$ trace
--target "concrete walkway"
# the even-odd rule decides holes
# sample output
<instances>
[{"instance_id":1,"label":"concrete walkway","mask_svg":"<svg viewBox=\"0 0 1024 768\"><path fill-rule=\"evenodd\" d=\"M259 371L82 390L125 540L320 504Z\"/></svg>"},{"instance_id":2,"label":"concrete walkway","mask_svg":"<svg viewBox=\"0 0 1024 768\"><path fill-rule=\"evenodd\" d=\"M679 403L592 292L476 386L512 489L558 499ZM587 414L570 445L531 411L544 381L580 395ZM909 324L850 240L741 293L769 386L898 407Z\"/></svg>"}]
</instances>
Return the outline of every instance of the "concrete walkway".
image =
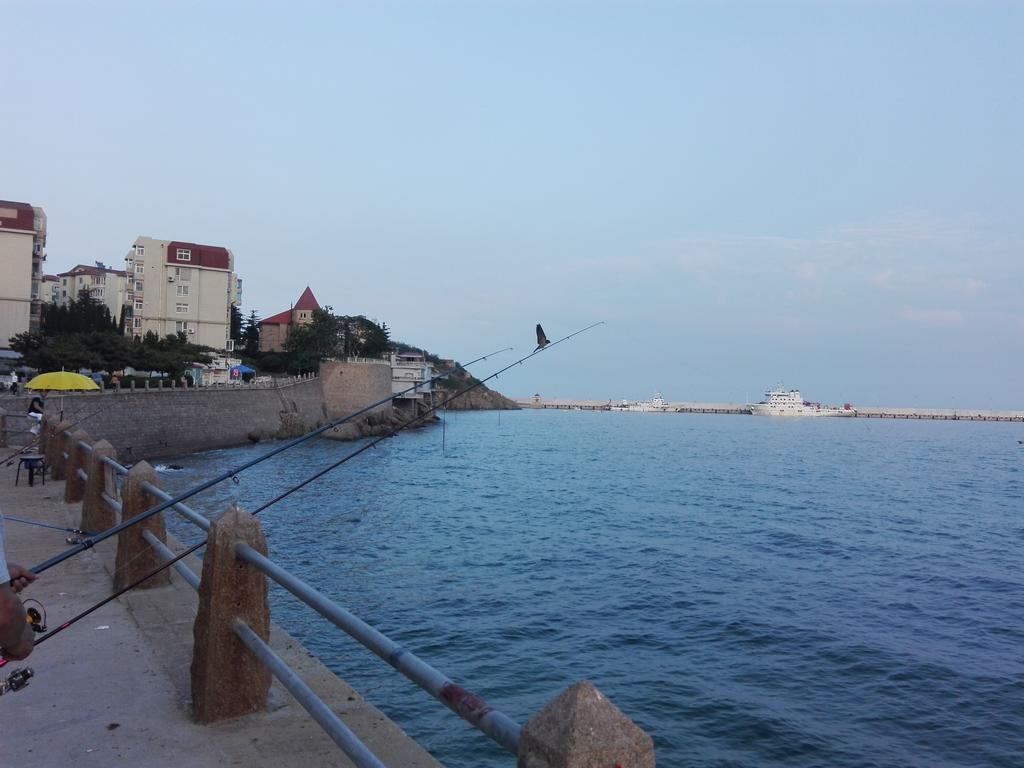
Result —
<instances>
[{"instance_id":1,"label":"concrete walkway","mask_svg":"<svg viewBox=\"0 0 1024 768\"><path fill-rule=\"evenodd\" d=\"M189 676L196 594L176 573L170 586L127 593L40 646L27 661L9 664L0 671L5 677L14 667L31 666L37 673L27 689L0 697L0 766L105 768L145 766L149 768L247 766L258 767L302 766L306 768L352 765L340 750L275 680L267 712L209 726L194 725L190 718ZM296 640L274 626L270 643L389 768L437 767L441 765L312 656ZM51 628L111 594L114 548L113 539L49 569L21 597L42 601ZM63 481L27 487L25 471L15 488L15 465L0 467L0 508L5 514L54 525L72 527L79 525L79 505L63 504ZM6 524L8 560L30 567L66 549L66 533L10 521ZM1 459L14 449L0 449Z\"/></svg>"}]
</instances>

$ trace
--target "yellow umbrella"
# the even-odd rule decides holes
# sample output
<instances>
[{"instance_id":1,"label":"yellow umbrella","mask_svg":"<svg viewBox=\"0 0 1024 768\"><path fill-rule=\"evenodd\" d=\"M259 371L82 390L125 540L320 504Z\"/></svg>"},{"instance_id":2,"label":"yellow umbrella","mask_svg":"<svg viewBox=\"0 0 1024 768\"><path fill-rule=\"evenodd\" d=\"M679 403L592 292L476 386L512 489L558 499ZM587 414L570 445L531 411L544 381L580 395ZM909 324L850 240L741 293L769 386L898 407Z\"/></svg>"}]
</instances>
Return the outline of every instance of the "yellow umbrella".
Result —
<instances>
[{"instance_id":1,"label":"yellow umbrella","mask_svg":"<svg viewBox=\"0 0 1024 768\"><path fill-rule=\"evenodd\" d=\"M43 373L35 377L25 385L26 389L35 390L65 391L82 390L96 390L100 387L89 377L76 373L64 371Z\"/></svg>"}]
</instances>

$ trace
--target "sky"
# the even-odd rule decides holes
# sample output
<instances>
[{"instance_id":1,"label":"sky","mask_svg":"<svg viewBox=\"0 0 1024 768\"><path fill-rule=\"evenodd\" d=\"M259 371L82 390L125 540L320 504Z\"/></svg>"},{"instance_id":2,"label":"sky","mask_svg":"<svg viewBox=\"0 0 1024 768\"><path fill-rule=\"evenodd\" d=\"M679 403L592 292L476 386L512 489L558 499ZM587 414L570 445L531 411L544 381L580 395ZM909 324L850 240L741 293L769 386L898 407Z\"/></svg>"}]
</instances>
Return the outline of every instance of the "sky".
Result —
<instances>
[{"instance_id":1,"label":"sky","mask_svg":"<svg viewBox=\"0 0 1024 768\"><path fill-rule=\"evenodd\" d=\"M660 391L668 401L743 402L780 383L815 401L871 406L1024 409L1024 3L962 2L217 2L0 2L0 67L5 74L0 113L0 198L39 204L48 214L48 273L99 260L119 266L137 235L227 246L244 281L242 312L266 316L286 309L309 284L322 305L386 322L394 338L464 361L506 346L516 349L473 367L480 378L532 351L538 321L553 341L594 322L605 322L496 379L495 388L511 396L641 399Z\"/></svg>"}]
</instances>

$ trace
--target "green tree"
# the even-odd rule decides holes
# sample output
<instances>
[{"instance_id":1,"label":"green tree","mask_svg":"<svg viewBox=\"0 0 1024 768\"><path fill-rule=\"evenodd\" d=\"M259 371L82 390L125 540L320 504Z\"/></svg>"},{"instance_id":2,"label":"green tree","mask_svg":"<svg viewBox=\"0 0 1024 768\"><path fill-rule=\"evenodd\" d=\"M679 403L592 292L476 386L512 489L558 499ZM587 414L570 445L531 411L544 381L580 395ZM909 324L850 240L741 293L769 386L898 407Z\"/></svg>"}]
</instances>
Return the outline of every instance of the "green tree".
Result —
<instances>
[{"instance_id":1,"label":"green tree","mask_svg":"<svg viewBox=\"0 0 1024 768\"><path fill-rule=\"evenodd\" d=\"M89 293L88 289L82 289L76 298L71 299L67 304L44 304L41 315L41 329L44 334L51 336L81 333L102 332L117 333L117 323L113 319L107 306Z\"/></svg>"},{"instance_id":2,"label":"green tree","mask_svg":"<svg viewBox=\"0 0 1024 768\"><path fill-rule=\"evenodd\" d=\"M327 306L313 311L311 322L291 329L284 345L284 350L288 356L288 367L291 372L306 372L316 370L323 360L338 357L344 355L344 335L345 331L343 320L333 314L331 307Z\"/></svg>"},{"instance_id":3,"label":"green tree","mask_svg":"<svg viewBox=\"0 0 1024 768\"><path fill-rule=\"evenodd\" d=\"M243 340L243 333L242 329L243 323L243 318L241 312L233 302L230 306L230 338L240 345Z\"/></svg>"},{"instance_id":4,"label":"green tree","mask_svg":"<svg viewBox=\"0 0 1024 768\"><path fill-rule=\"evenodd\" d=\"M243 332L244 346L245 355L252 356L259 353L260 332L259 319L255 310L252 310L249 316L246 320Z\"/></svg>"}]
</instances>

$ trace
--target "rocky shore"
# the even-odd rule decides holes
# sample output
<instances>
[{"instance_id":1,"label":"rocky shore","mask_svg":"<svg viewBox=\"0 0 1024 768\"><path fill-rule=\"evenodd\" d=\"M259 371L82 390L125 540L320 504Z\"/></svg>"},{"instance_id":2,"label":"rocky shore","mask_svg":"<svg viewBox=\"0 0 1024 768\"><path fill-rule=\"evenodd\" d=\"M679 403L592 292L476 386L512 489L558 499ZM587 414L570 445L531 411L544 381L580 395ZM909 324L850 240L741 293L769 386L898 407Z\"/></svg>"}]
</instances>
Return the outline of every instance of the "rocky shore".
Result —
<instances>
[{"instance_id":1,"label":"rocky shore","mask_svg":"<svg viewBox=\"0 0 1024 768\"><path fill-rule=\"evenodd\" d=\"M435 412L422 416L414 425L408 422L416 417L397 411L371 413L359 419L335 427L325 432L324 436L333 440L350 441L368 437L382 436L402 427L420 428L439 421L438 413L448 410L517 410L521 408L517 403L497 392L483 385L456 398L457 390L441 390L434 393ZM423 413L430 406L424 401L419 407L419 413ZM463 388L470 382L460 381L459 389Z\"/></svg>"}]
</instances>

